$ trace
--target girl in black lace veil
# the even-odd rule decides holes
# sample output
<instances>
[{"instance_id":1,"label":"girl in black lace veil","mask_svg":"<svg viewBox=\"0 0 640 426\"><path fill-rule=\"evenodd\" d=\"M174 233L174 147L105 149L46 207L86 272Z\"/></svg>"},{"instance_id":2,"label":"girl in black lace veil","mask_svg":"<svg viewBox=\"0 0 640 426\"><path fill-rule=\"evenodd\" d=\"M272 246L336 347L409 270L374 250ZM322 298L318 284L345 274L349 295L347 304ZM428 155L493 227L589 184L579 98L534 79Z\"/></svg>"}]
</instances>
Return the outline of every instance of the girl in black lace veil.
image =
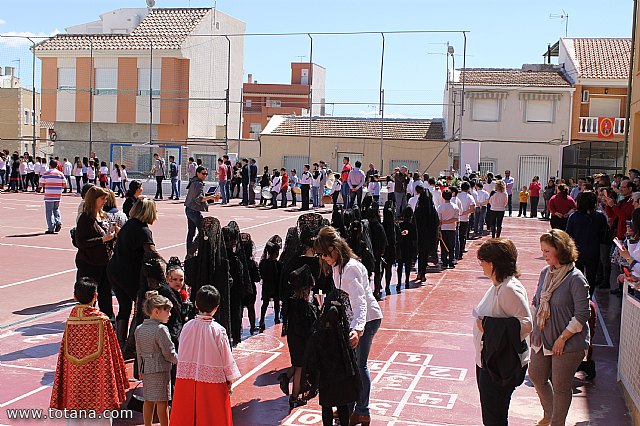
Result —
<instances>
[{"instance_id":1,"label":"girl in black lace veil","mask_svg":"<svg viewBox=\"0 0 640 426\"><path fill-rule=\"evenodd\" d=\"M251 291L251 285L247 263L241 246L240 233L240 229L238 225L235 221L230 221L222 230L226 251L227 258L229 263L229 273L232 280L232 284L230 290L230 309L231 333L232 347L240 343L242 331L242 301L244 297L249 295Z\"/></svg>"},{"instance_id":2,"label":"girl in black lace veil","mask_svg":"<svg viewBox=\"0 0 640 426\"><path fill-rule=\"evenodd\" d=\"M242 306L246 307L250 326L250 334L253 335L256 331L256 319L255 306L257 290L256 287L256 283L260 282L261 278L257 262L254 259L255 245L250 234L243 231L240 235L241 244L244 257L247 268L250 281L250 286L249 291L245 293L242 299Z\"/></svg>"}]
</instances>

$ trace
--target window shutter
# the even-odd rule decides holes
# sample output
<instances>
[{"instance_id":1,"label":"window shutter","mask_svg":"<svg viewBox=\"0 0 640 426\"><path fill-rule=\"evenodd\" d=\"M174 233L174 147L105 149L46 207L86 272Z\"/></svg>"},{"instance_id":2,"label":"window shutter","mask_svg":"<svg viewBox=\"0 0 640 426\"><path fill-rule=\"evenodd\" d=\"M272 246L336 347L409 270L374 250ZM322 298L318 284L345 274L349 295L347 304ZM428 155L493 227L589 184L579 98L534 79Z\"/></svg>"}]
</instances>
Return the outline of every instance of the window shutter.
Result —
<instances>
[{"instance_id":1,"label":"window shutter","mask_svg":"<svg viewBox=\"0 0 640 426\"><path fill-rule=\"evenodd\" d=\"M493 122L498 121L499 115L499 99L483 99L477 98L473 100L472 113L472 117L474 121L488 121Z\"/></svg>"},{"instance_id":2,"label":"window shutter","mask_svg":"<svg viewBox=\"0 0 640 426\"><path fill-rule=\"evenodd\" d=\"M541 100L527 100L526 107L526 121L529 122L549 122L549 123L553 121L553 101Z\"/></svg>"}]
</instances>

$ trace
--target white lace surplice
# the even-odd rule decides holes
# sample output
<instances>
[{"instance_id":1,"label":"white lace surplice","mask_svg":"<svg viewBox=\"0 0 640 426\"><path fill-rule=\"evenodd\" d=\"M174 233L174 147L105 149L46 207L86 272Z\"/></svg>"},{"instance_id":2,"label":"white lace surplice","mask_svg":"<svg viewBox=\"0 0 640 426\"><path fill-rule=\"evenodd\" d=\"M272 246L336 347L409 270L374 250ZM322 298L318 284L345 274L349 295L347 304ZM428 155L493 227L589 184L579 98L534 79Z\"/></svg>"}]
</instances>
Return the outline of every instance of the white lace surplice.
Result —
<instances>
[{"instance_id":1,"label":"white lace surplice","mask_svg":"<svg viewBox=\"0 0 640 426\"><path fill-rule=\"evenodd\" d=\"M199 316L185 324L180 336L177 372L177 378L190 379L201 382L210 383L220 383L231 382L240 377L240 373L233 357L225 329L209 317Z\"/></svg>"}]
</instances>

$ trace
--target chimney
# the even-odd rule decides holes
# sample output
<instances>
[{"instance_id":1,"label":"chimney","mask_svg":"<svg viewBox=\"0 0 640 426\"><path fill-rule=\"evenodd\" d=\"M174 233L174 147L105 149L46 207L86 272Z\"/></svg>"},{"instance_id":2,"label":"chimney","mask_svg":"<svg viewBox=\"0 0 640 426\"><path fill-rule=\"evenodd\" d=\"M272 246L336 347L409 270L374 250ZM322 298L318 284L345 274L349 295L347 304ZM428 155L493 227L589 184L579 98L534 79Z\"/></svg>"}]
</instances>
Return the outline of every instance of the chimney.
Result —
<instances>
[{"instance_id":1,"label":"chimney","mask_svg":"<svg viewBox=\"0 0 640 426\"><path fill-rule=\"evenodd\" d=\"M14 67L5 66L5 75L9 76L13 76L14 74Z\"/></svg>"},{"instance_id":2,"label":"chimney","mask_svg":"<svg viewBox=\"0 0 640 426\"><path fill-rule=\"evenodd\" d=\"M252 74L248 74L248 84L252 84L253 82L253 78Z\"/></svg>"}]
</instances>

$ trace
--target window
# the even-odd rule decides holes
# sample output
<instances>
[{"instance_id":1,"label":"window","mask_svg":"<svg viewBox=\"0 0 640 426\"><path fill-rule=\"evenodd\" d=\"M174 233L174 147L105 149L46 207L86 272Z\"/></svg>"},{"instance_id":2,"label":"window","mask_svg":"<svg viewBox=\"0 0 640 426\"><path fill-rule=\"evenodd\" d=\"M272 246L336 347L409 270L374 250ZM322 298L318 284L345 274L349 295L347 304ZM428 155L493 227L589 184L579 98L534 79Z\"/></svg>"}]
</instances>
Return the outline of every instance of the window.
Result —
<instances>
[{"instance_id":1,"label":"window","mask_svg":"<svg viewBox=\"0 0 640 426\"><path fill-rule=\"evenodd\" d=\"M35 117L35 111L32 111L31 114L31 121L32 119L31 123L35 123L36 118Z\"/></svg>"},{"instance_id":2,"label":"window","mask_svg":"<svg viewBox=\"0 0 640 426\"><path fill-rule=\"evenodd\" d=\"M29 119L30 113L29 115L29 110L25 109L24 112L24 124L27 125L30 123Z\"/></svg>"},{"instance_id":3,"label":"window","mask_svg":"<svg viewBox=\"0 0 640 426\"><path fill-rule=\"evenodd\" d=\"M620 98L591 98L589 108L589 113L590 117L611 117L616 118L620 116Z\"/></svg>"},{"instance_id":4,"label":"window","mask_svg":"<svg viewBox=\"0 0 640 426\"><path fill-rule=\"evenodd\" d=\"M583 90L582 93L582 102L585 103L589 102L589 91L587 90Z\"/></svg>"},{"instance_id":5,"label":"window","mask_svg":"<svg viewBox=\"0 0 640 426\"><path fill-rule=\"evenodd\" d=\"M261 123L250 123L249 130L250 133L254 139L257 139L262 129L262 127Z\"/></svg>"},{"instance_id":6,"label":"window","mask_svg":"<svg viewBox=\"0 0 640 426\"><path fill-rule=\"evenodd\" d=\"M250 109L252 106L252 101L253 100L249 99L245 101L246 108Z\"/></svg>"},{"instance_id":7,"label":"window","mask_svg":"<svg viewBox=\"0 0 640 426\"><path fill-rule=\"evenodd\" d=\"M76 86L76 68L58 68L58 90L75 90Z\"/></svg>"},{"instance_id":8,"label":"window","mask_svg":"<svg viewBox=\"0 0 640 426\"><path fill-rule=\"evenodd\" d=\"M118 87L118 76L116 68L97 68L95 71L95 95L116 95Z\"/></svg>"},{"instance_id":9,"label":"window","mask_svg":"<svg viewBox=\"0 0 640 426\"><path fill-rule=\"evenodd\" d=\"M487 173L490 172L494 173L496 169L496 161L494 160L481 160L479 163L479 174L485 177Z\"/></svg>"},{"instance_id":10,"label":"window","mask_svg":"<svg viewBox=\"0 0 640 426\"><path fill-rule=\"evenodd\" d=\"M500 99L485 99L477 98L473 99L472 112L472 121L480 121L495 122L499 121L499 113Z\"/></svg>"},{"instance_id":11,"label":"window","mask_svg":"<svg viewBox=\"0 0 640 426\"><path fill-rule=\"evenodd\" d=\"M267 106L272 107L281 107L282 102L280 101L282 100L271 100L267 102Z\"/></svg>"},{"instance_id":12,"label":"window","mask_svg":"<svg viewBox=\"0 0 640 426\"><path fill-rule=\"evenodd\" d=\"M390 174L394 172L395 167L401 167L406 166L408 170L411 174L419 170L420 165L418 160L391 160L388 168Z\"/></svg>"},{"instance_id":13,"label":"window","mask_svg":"<svg viewBox=\"0 0 640 426\"><path fill-rule=\"evenodd\" d=\"M540 122L549 123L553 122L554 102L547 100L536 100L530 99L526 101L526 122Z\"/></svg>"},{"instance_id":14,"label":"window","mask_svg":"<svg viewBox=\"0 0 640 426\"><path fill-rule=\"evenodd\" d=\"M147 68L138 68L138 96L149 96L150 92L150 87L151 85L152 96L159 96L160 92L161 84L160 85L161 77L161 69L153 69L153 74L151 75L151 70Z\"/></svg>"}]
</instances>

